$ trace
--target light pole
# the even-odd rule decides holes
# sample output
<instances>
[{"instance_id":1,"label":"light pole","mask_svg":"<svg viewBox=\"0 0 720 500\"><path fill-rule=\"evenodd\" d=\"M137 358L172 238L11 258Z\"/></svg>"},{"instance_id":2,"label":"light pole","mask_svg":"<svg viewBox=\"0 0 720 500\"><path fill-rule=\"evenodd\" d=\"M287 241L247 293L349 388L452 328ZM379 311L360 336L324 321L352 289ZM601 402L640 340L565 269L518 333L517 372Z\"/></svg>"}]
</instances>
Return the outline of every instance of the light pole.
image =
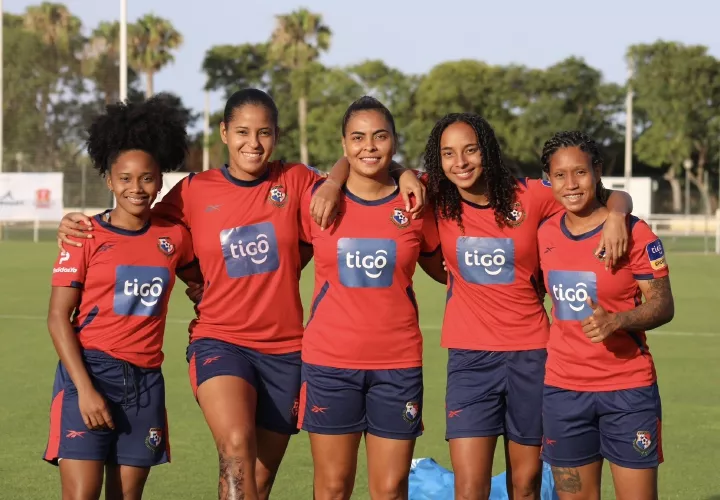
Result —
<instances>
[{"instance_id":1,"label":"light pole","mask_svg":"<svg viewBox=\"0 0 720 500\"><path fill-rule=\"evenodd\" d=\"M119 43L120 47L119 56L119 97L121 102L124 102L127 98L127 75L128 71L127 64L127 10L127 0L120 0L120 38Z\"/></svg>"},{"instance_id":2,"label":"light pole","mask_svg":"<svg viewBox=\"0 0 720 500\"><path fill-rule=\"evenodd\" d=\"M210 90L205 90L205 99L204 122L203 145L203 171L209 170L209 147L210 125Z\"/></svg>"},{"instance_id":3,"label":"light pole","mask_svg":"<svg viewBox=\"0 0 720 500\"><path fill-rule=\"evenodd\" d=\"M683 165L685 172L685 215L690 215L690 183L689 179L690 171L693 165L692 159L687 159L683 161Z\"/></svg>"}]
</instances>

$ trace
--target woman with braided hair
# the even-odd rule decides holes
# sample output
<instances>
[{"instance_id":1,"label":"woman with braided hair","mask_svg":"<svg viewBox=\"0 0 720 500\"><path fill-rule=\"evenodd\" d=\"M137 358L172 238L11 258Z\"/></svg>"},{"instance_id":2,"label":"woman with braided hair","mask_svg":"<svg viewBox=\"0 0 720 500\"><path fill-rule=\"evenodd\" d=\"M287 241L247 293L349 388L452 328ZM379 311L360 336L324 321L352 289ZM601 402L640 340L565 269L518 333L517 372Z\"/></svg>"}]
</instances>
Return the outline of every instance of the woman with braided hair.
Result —
<instances>
[{"instance_id":1,"label":"woman with braided hair","mask_svg":"<svg viewBox=\"0 0 720 500\"><path fill-rule=\"evenodd\" d=\"M504 435L508 492L511 499L539 498L542 464L540 460L542 433L541 409L549 323L543 302L538 252L552 252L553 248L538 249L537 234L541 222L563 208L555 199L547 181L516 178L503 161L499 145L492 128L482 117L470 112L445 115L433 128L426 147L424 160L428 181L428 195L436 214L441 244L448 272L447 301L442 330L442 346L449 349L446 402L446 438L449 442L457 499L487 499L490 491L493 458L498 436ZM611 193L608 202L610 212L596 254L604 257L607 270L625 253L627 243L625 216L632 208L632 200L625 193Z\"/></svg>"}]
</instances>

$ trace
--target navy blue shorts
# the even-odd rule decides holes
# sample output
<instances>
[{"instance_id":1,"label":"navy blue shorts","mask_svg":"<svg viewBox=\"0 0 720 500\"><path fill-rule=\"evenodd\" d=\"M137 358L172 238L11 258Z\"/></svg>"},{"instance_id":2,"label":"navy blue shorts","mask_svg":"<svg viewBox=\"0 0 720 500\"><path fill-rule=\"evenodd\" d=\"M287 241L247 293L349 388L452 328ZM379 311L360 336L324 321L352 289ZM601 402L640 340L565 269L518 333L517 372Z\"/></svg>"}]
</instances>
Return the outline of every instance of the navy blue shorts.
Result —
<instances>
[{"instance_id":1,"label":"navy blue shorts","mask_svg":"<svg viewBox=\"0 0 720 500\"><path fill-rule=\"evenodd\" d=\"M78 392L63 364L58 362L54 383L50 417L50 432L44 459L54 465L58 465L58 459L99 460L109 464L148 467L170 462L164 379L160 369L142 369L98 351L88 350L83 353L86 367L96 390L106 399L115 425L115 430L89 430L84 423L78 405Z\"/></svg>"},{"instance_id":2,"label":"navy blue shorts","mask_svg":"<svg viewBox=\"0 0 720 500\"><path fill-rule=\"evenodd\" d=\"M649 387L603 392L580 392L545 386L543 407L544 437L541 459L555 467L578 467L599 461L603 458L619 466L634 469L645 469L657 467L663 460L661 441L661 404L658 386L655 384Z\"/></svg>"},{"instance_id":3,"label":"navy blue shorts","mask_svg":"<svg viewBox=\"0 0 720 500\"><path fill-rule=\"evenodd\" d=\"M477 437L487 437L505 435L510 441L529 446L540 446L542 442L542 409L543 384L547 354L546 349L501 352L449 349L447 372L446 411L446 439Z\"/></svg>"},{"instance_id":4,"label":"navy blue shorts","mask_svg":"<svg viewBox=\"0 0 720 500\"><path fill-rule=\"evenodd\" d=\"M364 432L383 438L409 440L419 437L422 432L423 377L421 368L370 370L334 368L303 363L299 427L308 432L319 434L336 435Z\"/></svg>"},{"instance_id":5,"label":"navy blue shorts","mask_svg":"<svg viewBox=\"0 0 720 500\"><path fill-rule=\"evenodd\" d=\"M203 338L192 342L188 348L187 357L189 364L189 374L193 392L197 398L197 389L204 382L214 377L226 375L239 377L251 384L257 392L256 426L273 432L289 435L298 433L297 422L299 403L301 363L300 352L281 354L264 354L251 349L238 346L219 340Z\"/></svg>"}]
</instances>

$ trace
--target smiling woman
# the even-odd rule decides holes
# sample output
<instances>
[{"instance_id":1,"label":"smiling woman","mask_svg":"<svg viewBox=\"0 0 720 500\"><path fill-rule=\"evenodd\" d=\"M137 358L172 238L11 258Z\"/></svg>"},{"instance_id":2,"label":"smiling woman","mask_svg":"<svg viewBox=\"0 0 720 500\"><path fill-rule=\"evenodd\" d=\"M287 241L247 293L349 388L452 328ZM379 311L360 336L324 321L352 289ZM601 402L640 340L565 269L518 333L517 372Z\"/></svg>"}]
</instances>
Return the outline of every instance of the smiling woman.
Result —
<instances>
[{"instance_id":1,"label":"smiling woman","mask_svg":"<svg viewBox=\"0 0 720 500\"><path fill-rule=\"evenodd\" d=\"M302 349L302 389L299 410L299 426L309 433L314 465L314 497L318 500L350 499L354 487L359 445L362 435L366 438L371 498L406 498L408 489L408 476L415 440L422 432L422 338L418 322L418 311L412 284L417 263L439 282L446 282L433 214L427 210L422 219L413 219L405 209L399 190L389 171L396 145L395 122L388 109L374 98L364 97L349 105L342 122L342 144L351 168L340 202L341 216L332 229L323 231L312 222L309 209L312 192L305 193L302 214L303 241L312 245L315 256L315 287L311 317L307 324Z\"/></svg>"},{"instance_id":2,"label":"smiling woman","mask_svg":"<svg viewBox=\"0 0 720 500\"><path fill-rule=\"evenodd\" d=\"M163 361L162 347L167 306L176 272L188 279L194 258L189 232L181 225L150 219L151 205L162 186L162 173L173 170L182 162L186 152L186 136L183 119L158 96L141 104L120 104L108 106L107 113L96 118L89 130L88 152L95 168L106 177L107 186L115 195L117 206L93 218L99 227L95 238L81 249L62 250L54 266L48 320L48 327L60 360L57 368L51 410L50 436L44 459L60 467L63 498L95 500L100 496L104 470L106 493L113 498L140 499L151 467L170 461L166 422L164 382L160 367Z\"/></svg>"}]
</instances>

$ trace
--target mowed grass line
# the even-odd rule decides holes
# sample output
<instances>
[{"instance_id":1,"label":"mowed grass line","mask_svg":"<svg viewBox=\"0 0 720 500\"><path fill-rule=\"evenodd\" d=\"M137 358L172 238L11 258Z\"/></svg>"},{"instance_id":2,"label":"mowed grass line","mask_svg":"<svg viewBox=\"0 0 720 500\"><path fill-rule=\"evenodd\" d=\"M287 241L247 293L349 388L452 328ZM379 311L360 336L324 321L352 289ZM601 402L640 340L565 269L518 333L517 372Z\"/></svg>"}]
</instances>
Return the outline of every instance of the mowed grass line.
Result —
<instances>
[{"instance_id":1,"label":"mowed grass line","mask_svg":"<svg viewBox=\"0 0 720 500\"><path fill-rule=\"evenodd\" d=\"M715 287L720 271L720 259L713 255L671 254L669 259L676 302L676 319L663 329L674 334L650 336L650 346L658 367L664 414L663 439L666 461L660 470L661 499L720 499L720 476L716 459L720 454L720 329L713 314L720 306L720 296ZM2 341L0 430L0 499L59 499L59 481L56 469L40 460L47 438L49 405L56 358L45 324L50 275L55 249L53 243L1 242L0 247L0 334ZM216 499L217 458L210 434L190 391L185 360L187 329L185 322L191 318L192 310L179 286L171 301L171 310L166 339L164 372L166 379L173 463L154 469L146 491L146 499ZM444 292L441 286L431 282L419 271L415 282L425 339L425 435L418 440L415 457L432 457L447 468L450 464L444 435L445 351L439 348L439 333L444 305ZM293 438L276 483L273 497L279 499L311 498L312 466L307 437L302 433ZM362 451L354 498L368 499L365 459ZM312 283L310 267L303 276L303 300L309 305ZM603 498L614 498L610 477L606 475ZM504 470L501 445L496 455L495 474ZM278 303L278 314L282 314L282 305Z\"/></svg>"}]
</instances>

